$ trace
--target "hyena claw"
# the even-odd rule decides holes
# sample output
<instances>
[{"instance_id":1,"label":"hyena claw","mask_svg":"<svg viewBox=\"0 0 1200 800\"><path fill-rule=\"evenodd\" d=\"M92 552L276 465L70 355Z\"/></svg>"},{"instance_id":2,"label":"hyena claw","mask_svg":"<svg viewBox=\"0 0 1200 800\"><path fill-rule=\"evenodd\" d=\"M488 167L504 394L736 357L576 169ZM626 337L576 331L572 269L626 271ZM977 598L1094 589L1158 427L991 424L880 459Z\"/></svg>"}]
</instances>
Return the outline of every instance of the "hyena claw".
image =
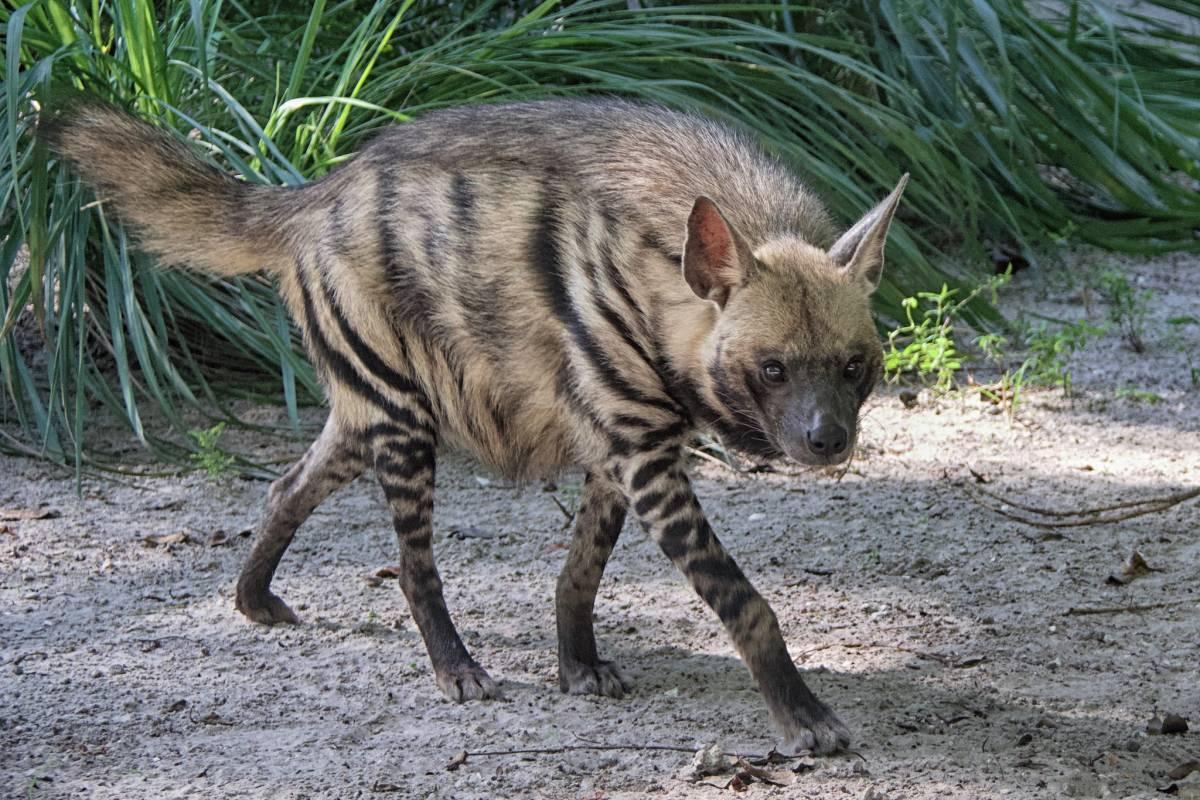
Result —
<instances>
[{"instance_id":1,"label":"hyena claw","mask_svg":"<svg viewBox=\"0 0 1200 800\"><path fill-rule=\"evenodd\" d=\"M502 695L498 685L481 666L472 661L466 661L444 670L436 670L436 679L439 689L451 700L457 703L474 700L501 699Z\"/></svg>"},{"instance_id":2,"label":"hyena claw","mask_svg":"<svg viewBox=\"0 0 1200 800\"><path fill-rule=\"evenodd\" d=\"M632 689L633 685L631 681L615 663L607 661L599 661L591 665L575 661L560 660L559 673L560 688L565 693L576 695L595 694L619 699Z\"/></svg>"},{"instance_id":3,"label":"hyena claw","mask_svg":"<svg viewBox=\"0 0 1200 800\"><path fill-rule=\"evenodd\" d=\"M239 591L235 603L237 609L253 622L269 625L280 624L300 624L300 619L280 598L269 591L263 591L257 594Z\"/></svg>"},{"instance_id":4,"label":"hyena claw","mask_svg":"<svg viewBox=\"0 0 1200 800\"><path fill-rule=\"evenodd\" d=\"M841 751L849 747L851 739L848 729L829 708L820 703L815 709L794 709L787 719L778 721L784 734L783 747L779 750L785 754L808 752L823 755Z\"/></svg>"}]
</instances>

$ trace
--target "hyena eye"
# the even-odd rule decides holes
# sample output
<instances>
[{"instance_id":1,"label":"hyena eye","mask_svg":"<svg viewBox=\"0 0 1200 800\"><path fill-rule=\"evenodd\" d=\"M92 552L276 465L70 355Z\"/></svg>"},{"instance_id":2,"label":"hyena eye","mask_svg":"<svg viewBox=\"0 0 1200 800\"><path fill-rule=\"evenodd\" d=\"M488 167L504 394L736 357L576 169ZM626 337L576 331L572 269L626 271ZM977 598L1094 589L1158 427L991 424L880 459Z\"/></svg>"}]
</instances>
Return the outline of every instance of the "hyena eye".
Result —
<instances>
[{"instance_id":1,"label":"hyena eye","mask_svg":"<svg viewBox=\"0 0 1200 800\"><path fill-rule=\"evenodd\" d=\"M857 380L863 375L864 367L864 363L863 359L859 357L855 357L848 362L845 367L843 373L845 378L849 380Z\"/></svg>"},{"instance_id":2,"label":"hyena eye","mask_svg":"<svg viewBox=\"0 0 1200 800\"><path fill-rule=\"evenodd\" d=\"M772 383L783 383L786 379L786 374L783 365L777 361L771 360L763 363L761 369L765 380Z\"/></svg>"}]
</instances>

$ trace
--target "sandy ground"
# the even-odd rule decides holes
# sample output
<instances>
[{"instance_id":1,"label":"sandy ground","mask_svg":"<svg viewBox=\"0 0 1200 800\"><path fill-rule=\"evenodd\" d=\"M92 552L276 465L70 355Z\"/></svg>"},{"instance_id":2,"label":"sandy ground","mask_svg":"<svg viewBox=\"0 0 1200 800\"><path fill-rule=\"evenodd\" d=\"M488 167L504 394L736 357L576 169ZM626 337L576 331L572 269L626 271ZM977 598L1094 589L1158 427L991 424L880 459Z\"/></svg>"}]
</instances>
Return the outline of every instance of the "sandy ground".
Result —
<instances>
[{"instance_id":1,"label":"sandy ground","mask_svg":"<svg viewBox=\"0 0 1200 800\"><path fill-rule=\"evenodd\" d=\"M623 663L637 687L625 700L563 696L557 688L552 597L565 549L564 516L542 486L513 487L450 455L440 465L436 544L451 609L470 649L504 686L504 701L455 706L438 694L418 635L395 582L366 580L396 557L380 490L363 478L318 509L285 559L274 587L304 617L304 625L271 629L250 624L233 609L232 586L263 504L266 483L197 476L82 482L37 462L0 457L0 509L40 509L56 516L0 521L0 796L119 798L229 797L704 798L731 795L730 773L697 784L684 779L692 754L673 750L599 749L470 757L453 772L445 768L458 751L717 744L729 751L765 753L775 741L761 700L716 621L636 526L629 524L601 588L596 622L603 655ZM1050 532L1017 523L972 502L964 490L977 486L1036 504L1069 510L1164 494L1200 484L1200 391L1189 376L1187 353L1200 368L1200 326L1167 325L1167 317L1200 313L1200 261L1171 257L1124 267L1137 286L1154 292L1146 355L1133 354L1114 333L1096 339L1074 360L1076 398L1049 389L1033 394L1012 422L975 398L928 398L908 410L888 388L871 400L853 467L842 477L777 465L777 472L742 474L702 461L695 470L698 492L720 536L777 611L794 657L855 734L854 754L800 762L791 786L750 785L745 796L859 798L1156 797L1173 782L1179 796L1200 797L1200 773L1174 782L1167 773L1200 753L1200 501L1124 522ZM1079 319L1086 313L1069 273L1020 274L1004 300L1005 310ZM237 435L222 443L264 459L297 457L305 443ZM1121 587L1105 582L1136 549L1155 570ZM1147 722L1169 711L1191 720L1190 734L1148 736ZM581 478L565 475L556 496L570 508ZM142 538L183 532L189 541L148 547ZM1155 392L1161 403L1118 395L1121 389ZM261 421L278 420L277 408L252 410Z\"/></svg>"}]
</instances>

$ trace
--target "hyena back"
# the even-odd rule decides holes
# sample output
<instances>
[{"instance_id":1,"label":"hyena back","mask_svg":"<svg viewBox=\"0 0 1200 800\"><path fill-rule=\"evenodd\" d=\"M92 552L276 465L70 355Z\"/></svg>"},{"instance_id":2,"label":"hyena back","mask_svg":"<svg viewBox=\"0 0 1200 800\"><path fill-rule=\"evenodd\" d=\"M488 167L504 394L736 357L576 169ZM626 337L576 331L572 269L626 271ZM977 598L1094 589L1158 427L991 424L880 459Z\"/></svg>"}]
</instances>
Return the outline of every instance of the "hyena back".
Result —
<instances>
[{"instance_id":1,"label":"hyena back","mask_svg":"<svg viewBox=\"0 0 1200 800\"><path fill-rule=\"evenodd\" d=\"M103 105L84 103L42 122L48 141L163 261L225 275L264 269L273 273L329 395L330 413L324 431L300 461L270 487L265 520L237 586L237 607L255 622L297 622L296 616L270 589L270 581L297 528L328 495L370 468L383 486L400 544L401 586L426 644L439 687L454 700L496 697L498 686L466 651L449 616L430 546L436 448L442 443L463 448L502 473L522 479L581 465L587 476L570 550L555 591L561 689L620 697L630 686L623 672L598 656L591 622L596 589L629 509L722 620L792 748L830 752L848 745L848 731L809 690L788 654L776 617L721 545L705 518L687 477L683 446L698 427L714 430L737 449L819 465L842 462L853 448L858 410L878 377L882 353L869 313L869 296L879 281L884 243L904 182L837 240L826 211L794 175L742 134L708 120L645 105L612 100L546 102L441 111L382 133L348 164L313 183L291 189L247 184L219 172L155 127Z\"/></svg>"}]
</instances>

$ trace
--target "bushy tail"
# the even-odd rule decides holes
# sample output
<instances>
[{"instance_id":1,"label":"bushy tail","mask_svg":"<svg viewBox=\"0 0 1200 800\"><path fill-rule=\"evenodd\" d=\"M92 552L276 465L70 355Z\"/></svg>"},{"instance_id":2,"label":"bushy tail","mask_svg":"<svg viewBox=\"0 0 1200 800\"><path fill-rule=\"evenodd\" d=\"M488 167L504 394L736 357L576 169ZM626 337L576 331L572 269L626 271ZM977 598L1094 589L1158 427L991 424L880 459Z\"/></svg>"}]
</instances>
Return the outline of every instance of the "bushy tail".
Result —
<instances>
[{"instance_id":1,"label":"bushy tail","mask_svg":"<svg viewBox=\"0 0 1200 800\"><path fill-rule=\"evenodd\" d=\"M102 203L137 234L141 247L156 254L164 263L184 265L215 274L232 275L260 270L281 270L288 263L285 230L287 189L243 183L207 164L175 138L128 113L95 101L75 101L57 113L42 116L38 132L58 156L70 162Z\"/></svg>"}]
</instances>

